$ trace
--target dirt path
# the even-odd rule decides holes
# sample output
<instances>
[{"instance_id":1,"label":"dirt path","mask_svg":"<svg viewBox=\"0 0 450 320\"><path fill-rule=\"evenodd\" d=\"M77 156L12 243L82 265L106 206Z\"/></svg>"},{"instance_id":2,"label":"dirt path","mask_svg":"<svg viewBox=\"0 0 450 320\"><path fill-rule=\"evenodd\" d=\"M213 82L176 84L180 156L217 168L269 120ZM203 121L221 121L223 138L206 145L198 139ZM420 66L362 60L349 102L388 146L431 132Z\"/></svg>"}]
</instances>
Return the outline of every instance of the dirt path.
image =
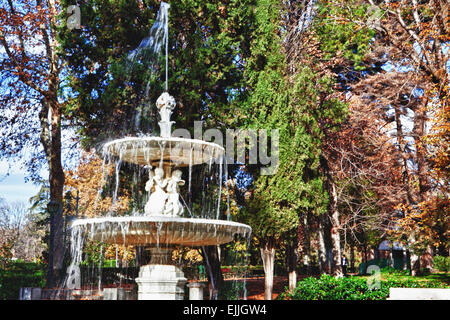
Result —
<instances>
[{"instance_id":1,"label":"dirt path","mask_svg":"<svg viewBox=\"0 0 450 320\"><path fill-rule=\"evenodd\" d=\"M264 300L264 277L255 277L246 279L247 299L250 300ZM286 286L288 286L288 277L282 276L274 276L274 284L272 296L272 300L276 298L279 294L283 292ZM230 281L229 279L225 281Z\"/></svg>"}]
</instances>

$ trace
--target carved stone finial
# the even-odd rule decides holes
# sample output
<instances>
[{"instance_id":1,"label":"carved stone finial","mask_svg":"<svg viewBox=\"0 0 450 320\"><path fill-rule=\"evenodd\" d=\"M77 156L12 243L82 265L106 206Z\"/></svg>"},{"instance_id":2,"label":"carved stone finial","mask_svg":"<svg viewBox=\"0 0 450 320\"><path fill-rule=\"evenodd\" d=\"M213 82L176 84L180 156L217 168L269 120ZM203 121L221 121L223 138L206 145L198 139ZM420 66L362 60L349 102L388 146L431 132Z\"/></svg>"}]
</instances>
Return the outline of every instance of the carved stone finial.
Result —
<instances>
[{"instance_id":1,"label":"carved stone finial","mask_svg":"<svg viewBox=\"0 0 450 320\"><path fill-rule=\"evenodd\" d=\"M166 92L162 93L156 102L157 108L158 106L160 117L161 115L161 120L159 124L161 131L161 137L170 137L171 133L171 126L174 122L169 120L176 105L175 99Z\"/></svg>"},{"instance_id":2,"label":"carved stone finial","mask_svg":"<svg viewBox=\"0 0 450 320\"><path fill-rule=\"evenodd\" d=\"M175 99L167 92L163 92L159 97L156 102L156 104L159 110L163 109L164 107L169 109L172 110L175 108L176 104Z\"/></svg>"}]
</instances>

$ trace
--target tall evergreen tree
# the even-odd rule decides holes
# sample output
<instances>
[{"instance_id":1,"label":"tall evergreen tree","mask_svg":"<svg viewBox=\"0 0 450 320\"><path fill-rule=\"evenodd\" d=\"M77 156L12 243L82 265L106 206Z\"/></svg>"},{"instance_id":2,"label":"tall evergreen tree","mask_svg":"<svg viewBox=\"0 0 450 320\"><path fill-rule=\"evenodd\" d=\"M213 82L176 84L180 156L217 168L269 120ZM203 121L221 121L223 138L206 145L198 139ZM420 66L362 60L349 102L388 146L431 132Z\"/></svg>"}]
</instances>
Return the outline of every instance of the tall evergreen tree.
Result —
<instances>
[{"instance_id":1,"label":"tall evergreen tree","mask_svg":"<svg viewBox=\"0 0 450 320\"><path fill-rule=\"evenodd\" d=\"M279 162L276 171L271 175L259 175L258 166L248 169L253 175L252 197L246 202L244 220L250 224L261 245L261 253L266 274L266 284L265 299L271 299L273 274L274 252L277 242L284 238L296 242L298 226L304 223L306 216L318 216L326 212L328 200L320 168L321 141L323 134L321 123L328 119L333 123L339 122L345 112L345 106L335 99L328 97L332 86L332 78L316 74L310 67L297 65L295 74L289 72L283 40L287 36L282 27L282 17L286 10L278 1L263 0L258 2L255 13L257 29L253 36L251 47L251 56L247 62L246 74L248 83L248 99L244 105L246 116L243 122L247 128L277 129L279 138Z\"/></svg>"}]
</instances>

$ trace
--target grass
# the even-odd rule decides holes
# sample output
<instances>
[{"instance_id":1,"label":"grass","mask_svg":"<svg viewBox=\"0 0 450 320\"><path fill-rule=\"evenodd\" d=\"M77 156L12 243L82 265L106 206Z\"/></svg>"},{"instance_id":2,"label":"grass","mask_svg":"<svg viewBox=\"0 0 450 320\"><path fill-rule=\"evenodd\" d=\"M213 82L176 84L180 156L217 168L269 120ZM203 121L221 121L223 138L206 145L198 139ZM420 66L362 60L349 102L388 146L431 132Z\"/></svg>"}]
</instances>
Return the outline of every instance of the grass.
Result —
<instances>
[{"instance_id":1,"label":"grass","mask_svg":"<svg viewBox=\"0 0 450 320\"><path fill-rule=\"evenodd\" d=\"M410 276L407 270L403 271L393 270L382 270L380 276L380 281L395 281L406 282L410 280L414 280L420 282L439 282L445 284L446 287L450 288L450 272L437 272L425 275L419 276ZM360 277L366 279L370 276L367 275L365 276L353 276L356 277Z\"/></svg>"},{"instance_id":2,"label":"grass","mask_svg":"<svg viewBox=\"0 0 450 320\"><path fill-rule=\"evenodd\" d=\"M450 273L438 272L440 273L433 273L428 275L422 276L416 276L414 277L407 275L383 274L382 272L381 276L381 280L389 280L406 281L410 279L414 279L418 281L424 282L437 281L444 283L448 286L450 287Z\"/></svg>"}]
</instances>

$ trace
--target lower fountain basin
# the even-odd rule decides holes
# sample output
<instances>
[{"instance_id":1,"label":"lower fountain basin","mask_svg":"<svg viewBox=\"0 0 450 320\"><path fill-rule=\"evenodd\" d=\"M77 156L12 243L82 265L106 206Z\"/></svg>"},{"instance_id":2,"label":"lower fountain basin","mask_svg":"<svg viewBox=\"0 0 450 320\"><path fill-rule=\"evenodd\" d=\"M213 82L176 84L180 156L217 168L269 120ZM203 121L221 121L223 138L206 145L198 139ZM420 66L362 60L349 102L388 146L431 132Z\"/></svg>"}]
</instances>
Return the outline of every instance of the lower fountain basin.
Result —
<instances>
[{"instance_id":1,"label":"lower fountain basin","mask_svg":"<svg viewBox=\"0 0 450 320\"><path fill-rule=\"evenodd\" d=\"M197 218L188 218L157 216L126 216L124 217L108 217L81 219L76 220L71 223L71 228L82 228L89 232L91 239L112 244L139 245L148 245L152 244L161 245L180 245L193 246L216 245L227 243L233 241L235 235L240 235L246 237L251 234L251 227L247 225L231 221Z\"/></svg>"}]
</instances>

